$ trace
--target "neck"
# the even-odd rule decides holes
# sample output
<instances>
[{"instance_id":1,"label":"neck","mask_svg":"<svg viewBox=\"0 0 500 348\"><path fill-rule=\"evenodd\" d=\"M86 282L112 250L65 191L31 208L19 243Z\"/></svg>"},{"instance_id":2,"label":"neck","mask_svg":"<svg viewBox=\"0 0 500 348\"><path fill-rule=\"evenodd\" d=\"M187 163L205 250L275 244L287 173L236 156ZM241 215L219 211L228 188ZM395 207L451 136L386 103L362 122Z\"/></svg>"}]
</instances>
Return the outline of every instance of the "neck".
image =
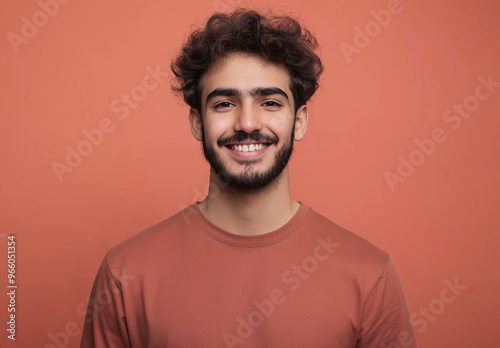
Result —
<instances>
[{"instance_id":1,"label":"neck","mask_svg":"<svg viewBox=\"0 0 500 348\"><path fill-rule=\"evenodd\" d=\"M264 188L250 192L233 189L223 182L211 168L210 177L209 194L198 206L206 218L215 225L229 232L242 235L258 235L273 231L284 225L291 219L301 205L292 199L289 186L288 165L276 180Z\"/></svg>"}]
</instances>

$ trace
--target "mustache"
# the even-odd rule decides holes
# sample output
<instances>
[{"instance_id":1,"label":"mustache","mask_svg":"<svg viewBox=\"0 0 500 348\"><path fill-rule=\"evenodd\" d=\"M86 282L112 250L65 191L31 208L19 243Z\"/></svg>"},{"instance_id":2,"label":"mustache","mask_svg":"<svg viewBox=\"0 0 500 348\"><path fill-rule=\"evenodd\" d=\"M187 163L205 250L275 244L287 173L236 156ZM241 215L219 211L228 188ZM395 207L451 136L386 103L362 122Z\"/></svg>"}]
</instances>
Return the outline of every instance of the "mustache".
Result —
<instances>
[{"instance_id":1,"label":"mustache","mask_svg":"<svg viewBox=\"0 0 500 348\"><path fill-rule=\"evenodd\" d=\"M268 143L277 144L278 140L276 136L265 135L257 131L254 131L250 133L240 132L233 135L225 138L221 138L216 141L219 146L223 146L230 143L249 141L250 140L257 142L263 142Z\"/></svg>"}]
</instances>

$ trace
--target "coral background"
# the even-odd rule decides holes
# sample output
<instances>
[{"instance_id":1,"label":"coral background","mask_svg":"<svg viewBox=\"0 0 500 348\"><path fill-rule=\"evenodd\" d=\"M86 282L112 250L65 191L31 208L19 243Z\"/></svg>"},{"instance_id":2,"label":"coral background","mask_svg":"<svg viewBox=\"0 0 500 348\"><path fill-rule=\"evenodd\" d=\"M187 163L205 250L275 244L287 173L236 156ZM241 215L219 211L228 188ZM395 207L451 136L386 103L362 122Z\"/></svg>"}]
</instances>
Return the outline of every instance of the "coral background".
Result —
<instances>
[{"instance_id":1,"label":"coral background","mask_svg":"<svg viewBox=\"0 0 500 348\"><path fill-rule=\"evenodd\" d=\"M390 253L404 288L419 348L500 347L500 279L498 269L500 262L500 164L498 155L500 148L500 2L496 1L297 0L133 1L108 0L99 2L42 0L0 3L0 75L1 183L0 220L0 323L0 347L78 347L86 304L98 266L108 248L175 213L206 195L209 169L188 127L188 108L170 92L171 75L151 74L152 69L167 73L170 62L193 27L200 25L212 12L246 6L258 9L272 9L298 17L317 36L325 69L320 88L310 104L310 121L306 138L298 144L290 165L292 196ZM16 234L16 342L8 340L7 236ZM462 286L443 299L444 288L454 281ZM123 103L122 94L132 94L137 102Z\"/></svg>"}]
</instances>

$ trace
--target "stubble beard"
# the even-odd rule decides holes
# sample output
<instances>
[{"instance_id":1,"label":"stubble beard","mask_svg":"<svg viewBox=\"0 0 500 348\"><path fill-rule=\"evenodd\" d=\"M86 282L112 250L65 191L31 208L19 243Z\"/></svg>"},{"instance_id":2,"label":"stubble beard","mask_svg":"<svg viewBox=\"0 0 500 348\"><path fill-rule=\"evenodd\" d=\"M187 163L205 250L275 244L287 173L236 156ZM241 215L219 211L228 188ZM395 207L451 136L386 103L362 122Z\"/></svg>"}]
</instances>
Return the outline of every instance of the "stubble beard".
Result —
<instances>
[{"instance_id":1,"label":"stubble beard","mask_svg":"<svg viewBox=\"0 0 500 348\"><path fill-rule=\"evenodd\" d=\"M202 141L204 156L221 180L233 189L241 191L248 192L259 190L271 185L278 177L287 165L293 152L294 138L294 128L293 126L290 141L286 144L276 153L274 162L271 168L264 172L260 172L255 169L253 162L248 161L240 162L244 167L243 173L235 174L229 172L217 153L213 147L207 146L204 135L204 131L202 128ZM252 135L248 135L249 140Z\"/></svg>"}]
</instances>

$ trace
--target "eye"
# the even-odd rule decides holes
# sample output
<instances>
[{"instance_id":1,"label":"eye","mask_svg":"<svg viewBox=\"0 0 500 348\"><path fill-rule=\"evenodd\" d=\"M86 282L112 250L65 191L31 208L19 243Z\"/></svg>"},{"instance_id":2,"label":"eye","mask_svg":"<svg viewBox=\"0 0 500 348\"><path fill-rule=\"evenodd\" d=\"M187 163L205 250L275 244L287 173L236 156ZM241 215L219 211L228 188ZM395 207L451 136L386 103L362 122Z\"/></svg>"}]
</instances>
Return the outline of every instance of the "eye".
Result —
<instances>
[{"instance_id":1,"label":"eye","mask_svg":"<svg viewBox=\"0 0 500 348\"><path fill-rule=\"evenodd\" d=\"M263 103L263 106L268 107L280 107L281 105L281 104L275 101L274 101L270 100L272 101L267 101Z\"/></svg>"},{"instance_id":2,"label":"eye","mask_svg":"<svg viewBox=\"0 0 500 348\"><path fill-rule=\"evenodd\" d=\"M214 108L227 108L231 106L231 103L226 101L222 102L221 102L214 105Z\"/></svg>"}]
</instances>

